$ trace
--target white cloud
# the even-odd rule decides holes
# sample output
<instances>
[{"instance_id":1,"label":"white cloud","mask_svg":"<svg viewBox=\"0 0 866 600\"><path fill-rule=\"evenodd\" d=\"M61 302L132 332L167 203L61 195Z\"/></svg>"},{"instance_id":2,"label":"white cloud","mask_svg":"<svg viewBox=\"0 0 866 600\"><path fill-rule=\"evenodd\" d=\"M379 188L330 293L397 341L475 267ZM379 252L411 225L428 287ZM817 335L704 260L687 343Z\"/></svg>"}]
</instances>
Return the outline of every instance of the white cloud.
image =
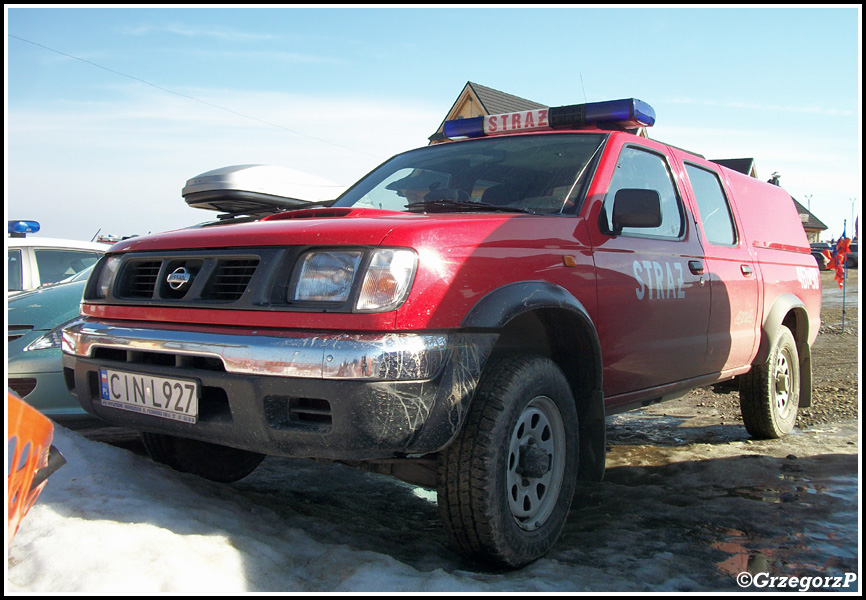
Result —
<instances>
[{"instance_id":1,"label":"white cloud","mask_svg":"<svg viewBox=\"0 0 866 600\"><path fill-rule=\"evenodd\" d=\"M141 36L156 33L168 33L185 37L196 38L214 38L224 40L250 42L278 39L276 35L242 31L220 26L200 27L191 26L179 23L170 23L162 25L145 25L133 27L125 27L121 32L128 35Z\"/></svg>"},{"instance_id":2,"label":"white cloud","mask_svg":"<svg viewBox=\"0 0 866 600\"><path fill-rule=\"evenodd\" d=\"M182 226L209 219L212 214L187 208L179 193L186 180L202 172L235 164L270 164L294 168L347 186L392 155L425 144L445 115L442 105L421 105L383 98L310 96L298 94L202 89L179 90L189 98L166 93L141 84L106 86L103 102L63 103L56 111L10 110L7 116L7 170L8 208L12 217L42 219L44 235L89 239L98 227L112 234L144 233ZM755 157L759 176L766 180L774 170L782 174L782 185L801 201L811 193L814 213L829 225L850 217L850 199L860 195L861 154L856 133L809 129L797 123L783 128L772 122L756 128L739 121L700 128L661 125L652 129L653 138L715 158Z\"/></svg>"},{"instance_id":3,"label":"white cloud","mask_svg":"<svg viewBox=\"0 0 866 600\"><path fill-rule=\"evenodd\" d=\"M7 117L7 179L9 216L40 220L45 236L89 239L101 227L104 233L124 235L161 231L211 219L213 213L187 208L180 193L186 180L206 171L236 164L269 164L289 167L347 186L393 154L425 144L443 117L441 108L386 104L380 99L338 99L287 94L194 90L188 93L210 103L255 116L255 120L135 84L124 89L122 100L64 105L63 111L10 110Z\"/></svg>"},{"instance_id":4,"label":"white cloud","mask_svg":"<svg viewBox=\"0 0 866 600\"><path fill-rule=\"evenodd\" d=\"M237 50L221 51L198 49L184 49L182 53L186 56L193 55L212 60L241 59L249 61L258 61L263 64L274 62L283 63L337 65L346 64L345 60L337 58L291 52L266 50L244 51Z\"/></svg>"},{"instance_id":5,"label":"white cloud","mask_svg":"<svg viewBox=\"0 0 866 600\"><path fill-rule=\"evenodd\" d=\"M148 154L159 155L209 153L245 153L278 157L288 154L299 154L306 157L330 156L331 164L315 163L318 170L331 170L339 166L334 159L371 166L400 151L422 145L438 125L442 115L437 107L407 107L398 104L384 105L381 101L347 99L341 100L274 93L236 93L195 90L189 93L207 104L159 93L135 85L136 93L122 103L90 103L70 106L65 112L10 112L8 123L11 152L38 146L48 152L60 150L75 152L67 160L80 159L83 154L108 148L117 153L128 151L139 152L138 160L147 160Z\"/></svg>"}]
</instances>

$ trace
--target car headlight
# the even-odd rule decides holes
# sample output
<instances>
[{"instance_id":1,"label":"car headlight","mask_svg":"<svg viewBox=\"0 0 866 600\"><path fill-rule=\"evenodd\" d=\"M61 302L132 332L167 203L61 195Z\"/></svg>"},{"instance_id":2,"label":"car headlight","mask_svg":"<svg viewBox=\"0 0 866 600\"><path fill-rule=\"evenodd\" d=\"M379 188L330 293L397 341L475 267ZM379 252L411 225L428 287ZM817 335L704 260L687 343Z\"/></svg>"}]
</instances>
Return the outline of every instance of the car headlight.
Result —
<instances>
[{"instance_id":1,"label":"car headlight","mask_svg":"<svg viewBox=\"0 0 866 600\"><path fill-rule=\"evenodd\" d=\"M23 351L28 351L41 350L61 347L62 329L82 320L79 316L75 318L56 327L47 333L41 336L26 346Z\"/></svg>"},{"instance_id":2,"label":"car headlight","mask_svg":"<svg viewBox=\"0 0 866 600\"><path fill-rule=\"evenodd\" d=\"M306 254L301 260L301 267L297 282L289 296L289 301L305 301L344 302L348 299L362 255L362 251L314 251Z\"/></svg>"},{"instance_id":3,"label":"car headlight","mask_svg":"<svg viewBox=\"0 0 866 600\"><path fill-rule=\"evenodd\" d=\"M410 288L417 266L417 256L412 250L401 250L381 249L373 252L361 286L361 290L355 309L360 312L370 312L383 311L396 306L404 300Z\"/></svg>"},{"instance_id":4,"label":"car headlight","mask_svg":"<svg viewBox=\"0 0 866 600\"><path fill-rule=\"evenodd\" d=\"M106 257L105 262L100 267L95 293L98 299L102 299L106 298L108 291L110 285L116 272L121 260L119 256Z\"/></svg>"},{"instance_id":5,"label":"car headlight","mask_svg":"<svg viewBox=\"0 0 866 600\"><path fill-rule=\"evenodd\" d=\"M357 294L354 307L355 312L383 312L394 308L405 300L414 277L417 266L417 256L414 251L403 249L377 249L366 252L361 250L343 251L331 250L311 251L301 257L294 284L290 288L287 299L291 302L325 302L344 303L354 298L353 292Z\"/></svg>"}]
</instances>

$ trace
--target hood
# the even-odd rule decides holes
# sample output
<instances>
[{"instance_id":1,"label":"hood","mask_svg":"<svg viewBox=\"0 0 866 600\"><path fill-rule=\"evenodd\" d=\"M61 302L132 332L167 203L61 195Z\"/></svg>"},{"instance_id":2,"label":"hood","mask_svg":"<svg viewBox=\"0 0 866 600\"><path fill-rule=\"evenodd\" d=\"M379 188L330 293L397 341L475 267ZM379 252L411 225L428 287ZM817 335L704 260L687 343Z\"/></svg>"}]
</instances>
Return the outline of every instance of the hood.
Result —
<instances>
[{"instance_id":1,"label":"hood","mask_svg":"<svg viewBox=\"0 0 866 600\"><path fill-rule=\"evenodd\" d=\"M406 228L413 230L437 230L443 228L443 222L467 224L462 230L470 233L477 227L481 236L487 228L480 223L487 223L494 227L508 220L526 218L525 215L508 213L494 214L439 213L435 214L407 213L367 208L342 208L333 207L294 211L276 214L255 222L180 230L126 240L115 245L111 251L150 251L265 246L308 245L352 245L369 246L380 245L394 230Z\"/></svg>"},{"instance_id":2,"label":"hood","mask_svg":"<svg viewBox=\"0 0 866 600\"><path fill-rule=\"evenodd\" d=\"M8 300L8 317L9 325L22 325L31 326L37 330L50 330L76 317L79 313L79 306L87 280L64 283L22 293Z\"/></svg>"}]
</instances>

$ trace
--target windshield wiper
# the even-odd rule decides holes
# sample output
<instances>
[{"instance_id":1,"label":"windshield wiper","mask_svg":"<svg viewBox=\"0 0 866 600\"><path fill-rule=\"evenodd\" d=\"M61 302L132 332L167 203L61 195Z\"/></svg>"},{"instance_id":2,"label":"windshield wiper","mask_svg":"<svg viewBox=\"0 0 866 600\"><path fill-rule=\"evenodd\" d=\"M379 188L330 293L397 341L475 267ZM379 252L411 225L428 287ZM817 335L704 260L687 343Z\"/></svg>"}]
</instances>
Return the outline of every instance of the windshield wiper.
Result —
<instances>
[{"instance_id":1,"label":"windshield wiper","mask_svg":"<svg viewBox=\"0 0 866 600\"><path fill-rule=\"evenodd\" d=\"M464 210L468 211L487 212L487 211L538 214L533 210L525 208L495 205L482 202L457 200L446 198L440 198L431 200L425 200L408 204L406 207L410 212L443 212L460 211Z\"/></svg>"}]
</instances>

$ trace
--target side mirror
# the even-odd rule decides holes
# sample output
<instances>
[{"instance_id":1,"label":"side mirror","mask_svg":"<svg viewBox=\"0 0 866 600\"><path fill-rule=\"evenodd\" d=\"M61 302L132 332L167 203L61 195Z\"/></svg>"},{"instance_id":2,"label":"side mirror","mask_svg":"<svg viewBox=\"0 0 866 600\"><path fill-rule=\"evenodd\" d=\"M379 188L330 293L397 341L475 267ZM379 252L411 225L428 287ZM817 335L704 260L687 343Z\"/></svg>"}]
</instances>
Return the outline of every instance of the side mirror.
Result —
<instances>
[{"instance_id":1,"label":"side mirror","mask_svg":"<svg viewBox=\"0 0 866 600\"><path fill-rule=\"evenodd\" d=\"M659 193L655 190L641 189L621 189L615 193L612 215L612 225L614 235L620 235L623 229L627 227L640 228L652 228L659 227L662 222Z\"/></svg>"}]
</instances>

